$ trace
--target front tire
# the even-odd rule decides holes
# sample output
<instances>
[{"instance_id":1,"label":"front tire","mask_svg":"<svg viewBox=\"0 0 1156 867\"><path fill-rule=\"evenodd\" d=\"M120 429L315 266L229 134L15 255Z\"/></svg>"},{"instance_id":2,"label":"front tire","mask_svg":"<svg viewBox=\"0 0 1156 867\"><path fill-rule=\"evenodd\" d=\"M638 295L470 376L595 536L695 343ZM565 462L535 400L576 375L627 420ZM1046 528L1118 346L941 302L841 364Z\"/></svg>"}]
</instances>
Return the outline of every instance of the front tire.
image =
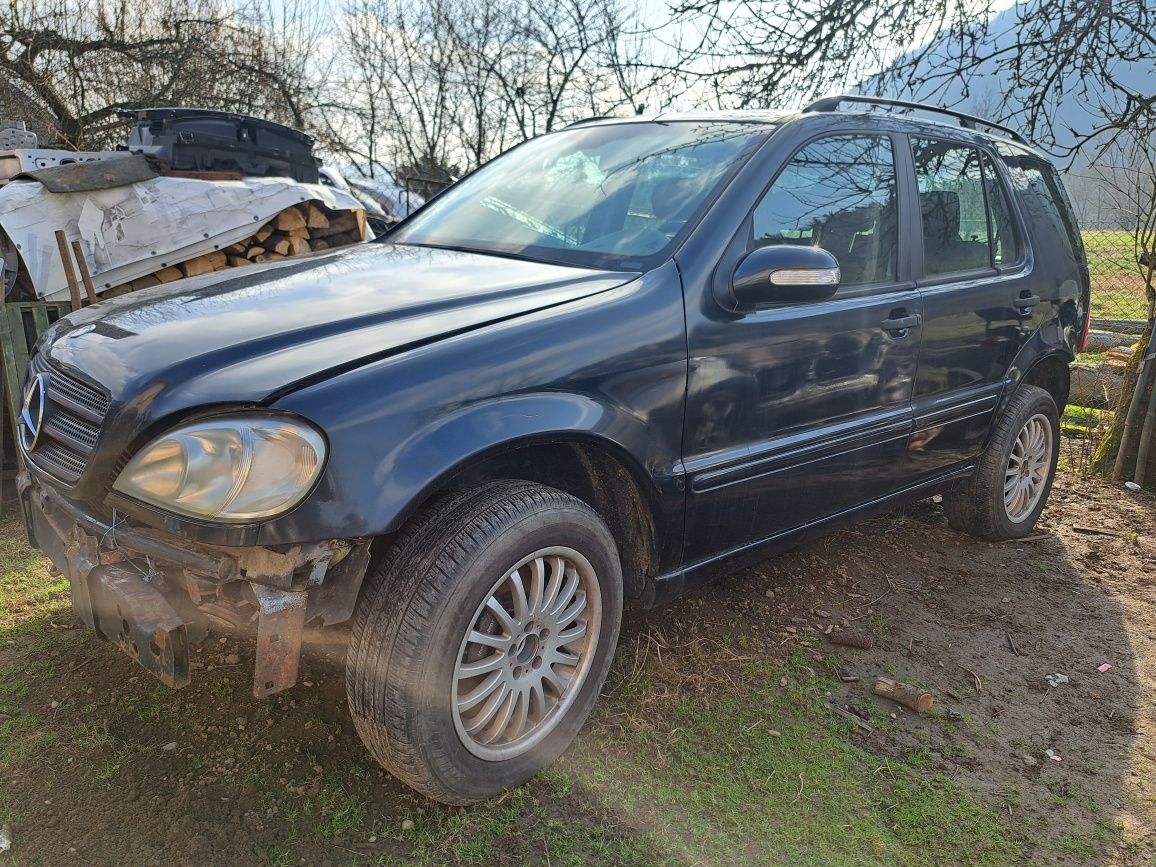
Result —
<instances>
[{"instance_id":1,"label":"front tire","mask_svg":"<svg viewBox=\"0 0 1156 867\"><path fill-rule=\"evenodd\" d=\"M1021 385L1011 398L973 475L943 499L945 513L952 527L992 541L1001 541L1021 538L1030 534L1046 504L1055 475L1059 449L1059 411L1050 393L1034 385Z\"/></svg>"},{"instance_id":2,"label":"front tire","mask_svg":"<svg viewBox=\"0 0 1156 867\"><path fill-rule=\"evenodd\" d=\"M623 576L617 551L606 525L590 507L566 493L528 482L502 480L453 494L423 511L398 535L378 568L368 577L355 615L346 673L348 701L357 732L376 759L398 779L437 801L461 805L483 800L529 779L559 756L575 737L595 703L611 663L621 621Z\"/></svg>"}]
</instances>

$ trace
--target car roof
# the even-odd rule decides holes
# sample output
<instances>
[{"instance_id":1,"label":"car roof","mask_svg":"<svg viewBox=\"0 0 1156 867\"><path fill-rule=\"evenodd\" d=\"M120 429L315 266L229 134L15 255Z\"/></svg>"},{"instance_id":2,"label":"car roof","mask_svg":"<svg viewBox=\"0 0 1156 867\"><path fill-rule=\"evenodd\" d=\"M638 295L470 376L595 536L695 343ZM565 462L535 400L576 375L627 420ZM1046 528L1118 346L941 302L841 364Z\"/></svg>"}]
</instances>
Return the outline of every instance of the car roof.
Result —
<instances>
[{"instance_id":1,"label":"car roof","mask_svg":"<svg viewBox=\"0 0 1156 867\"><path fill-rule=\"evenodd\" d=\"M748 110L723 109L691 112L666 112L620 117L597 117L579 121L570 126L603 125L638 123L704 122L755 124L778 127L799 120L818 117L880 121L895 124L895 130L906 131L933 130L954 138L977 139L1022 153L1043 157L1036 148L1023 141L1018 141L1001 132L973 128L933 118L887 110L791 111L754 109ZM933 113L937 111L936 107L928 106L921 110Z\"/></svg>"}]
</instances>

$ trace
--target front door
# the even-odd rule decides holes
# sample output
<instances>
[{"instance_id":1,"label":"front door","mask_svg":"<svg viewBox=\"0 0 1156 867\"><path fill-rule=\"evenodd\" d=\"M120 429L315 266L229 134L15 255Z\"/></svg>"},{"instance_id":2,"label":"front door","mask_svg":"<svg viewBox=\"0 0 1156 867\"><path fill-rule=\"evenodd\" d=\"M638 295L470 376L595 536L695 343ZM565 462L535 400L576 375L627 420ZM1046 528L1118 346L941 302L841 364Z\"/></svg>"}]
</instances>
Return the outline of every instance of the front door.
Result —
<instances>
[{"instance_id":1,"label":"front door","mask_svg":"<svg viewBox=\"0 0 1156 867\"><path fill-rule=\"evenodd\" d=\"M842 276L839 290L828 301L773 305L733 313L709 301L688 304L689 374L684 452L688 489L687 531L683 562L692 563L786 532L884 495L902 484L904 470L901 464L912 428L912 384L920 339L920 298L907 274L902 249L900 204L906 181L897 167L898 136L866 133L827 135L804 143L781 169L744 222L734 242L748 250L764 244L818 245L838 258Z\"/></svg>"}]
</instances>

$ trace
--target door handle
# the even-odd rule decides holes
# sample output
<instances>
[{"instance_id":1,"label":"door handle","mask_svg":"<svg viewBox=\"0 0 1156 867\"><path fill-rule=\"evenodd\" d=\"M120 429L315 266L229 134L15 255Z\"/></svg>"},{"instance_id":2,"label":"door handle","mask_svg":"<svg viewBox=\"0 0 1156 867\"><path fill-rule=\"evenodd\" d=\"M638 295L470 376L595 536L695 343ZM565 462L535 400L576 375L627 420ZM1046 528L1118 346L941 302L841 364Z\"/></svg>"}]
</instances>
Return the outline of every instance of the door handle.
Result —
<instances>
[{"instance_id":1,"label":"door handle","mask_svg":"<svg viewBox=\"0 0 1156 867\"><path fill-rule=\"evenodd\" d=\"M881 324L882 329L898 336L905 336L906 332L911 328L919 326L922 322L922 315L917 313L883 320ZM895 311L901 313L906 311Z\"/></svg>"},{"instance_id":2,"label":"door handle","mask_svg":"<svg viewBox=\"0 0 1156 867\"><path fill-rule=\"evenodd\" d=\"M1017 300L1017 306L1022 309L1028 310L1041 303L1041 297L1036 295L1025 292Z\"/></svg>"}]
</instances>

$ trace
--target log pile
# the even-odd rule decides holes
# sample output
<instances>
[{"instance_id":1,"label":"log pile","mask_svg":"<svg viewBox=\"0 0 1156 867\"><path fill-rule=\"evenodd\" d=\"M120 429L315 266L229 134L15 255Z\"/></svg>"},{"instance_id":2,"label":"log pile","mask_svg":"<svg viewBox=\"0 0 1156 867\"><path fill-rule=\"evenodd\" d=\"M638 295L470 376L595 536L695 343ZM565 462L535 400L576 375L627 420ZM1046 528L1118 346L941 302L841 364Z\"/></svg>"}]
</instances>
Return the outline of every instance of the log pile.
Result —
<instances>
[{"instance_id":1,"label":"log pile","mask_svg":"<svg viewBox=\"0 0 1156 867\"><path fill-rule=\"evenodd\" d=\"M182 262L165 265L156 272L113 287L102 293L102 297L110 297L181 279L260 262L274 261L362 242L365 238L365 224L363 211L332 211L314 202L306 202L282 211L248 238L223 248L213 250Z\"/></svg>"}]
</instances>

